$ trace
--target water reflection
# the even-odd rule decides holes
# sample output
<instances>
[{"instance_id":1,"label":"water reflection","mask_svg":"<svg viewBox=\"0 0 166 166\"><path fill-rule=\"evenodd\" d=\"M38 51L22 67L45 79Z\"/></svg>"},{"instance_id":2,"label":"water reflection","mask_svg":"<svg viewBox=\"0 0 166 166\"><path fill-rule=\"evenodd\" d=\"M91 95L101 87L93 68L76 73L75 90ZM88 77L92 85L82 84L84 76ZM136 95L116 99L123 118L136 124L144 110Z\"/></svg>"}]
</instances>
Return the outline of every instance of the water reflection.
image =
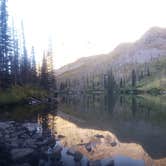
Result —
<instances>
[{"instance_id":1,"label":"water reflection","mask_svg":"<svg viewBox=\"0 0 166 166\"><path fill-rule=\"evenodd\" d=\"M166 129L165 131L166 123L166 102L165 98L146 96L117 96L109 95L111 96L97 95L90 95L86 96L62 96L62 103L59 109L60 110L74 116L86 120L86 125L82 125L79 127L88 128L93 128L98 129L107 130L114 133L118 138L122 142L132 142L137 143L143 146L143 147L148 153L152 158L157 159L166 157L166 140L165 142L166 134Z\"/></svg>"},{"instance_id":2,"label":"water reflection","mask_svg":"<svg viewBox=\"0 0 166 166\"><path fill-rule=\"evenodd\" d=\"M99 159L103 159L112 156L116 161L116 157L120 157L124 164L124 160L129 161L129 160L122 157L130 157L132 163L143 165L151 165L154 163L157 165L161 165L166 162L166 129L166 97L138 96L125 96L103 95L97 95L93 94L89 95L76 96L72 95L68 96L61 96L58 108L54 105L34 106L19 106L11 108L1 108L1 121L6 119L11 120L31 122L37 123L40 128L40 132L44 135L50 135L61 141L61 144L65 147L62 153L66 154L65 150L70 147L80 151L90 159L96 160ZM65 161L64 155L62 155ZM86 149L91 149L90 151Z\"/></svg>"}]
</instances>

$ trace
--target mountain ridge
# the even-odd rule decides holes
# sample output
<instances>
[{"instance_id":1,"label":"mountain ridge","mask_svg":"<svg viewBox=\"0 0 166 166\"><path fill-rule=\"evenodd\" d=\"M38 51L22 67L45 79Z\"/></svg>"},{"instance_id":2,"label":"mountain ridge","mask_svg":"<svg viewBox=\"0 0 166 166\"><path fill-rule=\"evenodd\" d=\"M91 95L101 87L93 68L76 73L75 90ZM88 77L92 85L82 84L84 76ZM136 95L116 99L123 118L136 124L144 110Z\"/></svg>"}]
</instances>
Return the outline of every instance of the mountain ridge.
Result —
<instances>
[{"instance_id":1,"label":"mountain ridge","mask_svg":"<svg viewBox=\"0 0 166 166\"><path fill-rule=\"evenodd\" d=\"M166 28L154 27L152 27L139 38L139 39L132 43L121 43L110 52L107 54L103 54L95 55L87 57L83 57L74 62L63 67L57 70L56 69L57 76L60 80L71 79L75 79L75 78L79 79L88 75L91 75L97 73L104 73L111 69L112 69L116 72L116 76L118 80L122 77L128 77L130 73L128 72L133 68L137 68L134 66L138 66L138 64L144 64L159 59L163 57L166 57Z\"/></svg>"}]
</instances>

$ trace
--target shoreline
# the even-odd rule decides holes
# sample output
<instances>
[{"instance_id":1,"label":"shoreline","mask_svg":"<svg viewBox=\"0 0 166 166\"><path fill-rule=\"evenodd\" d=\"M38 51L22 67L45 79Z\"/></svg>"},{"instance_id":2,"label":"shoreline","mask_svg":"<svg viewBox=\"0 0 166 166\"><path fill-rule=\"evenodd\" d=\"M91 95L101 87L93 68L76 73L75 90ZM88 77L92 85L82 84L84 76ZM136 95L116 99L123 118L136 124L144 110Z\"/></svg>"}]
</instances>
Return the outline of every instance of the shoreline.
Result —
<instances>
[{"instance_id":1,"label":"shoreline","mask_svg":"<svg viewBox=\"0 0 166 166\"><path fill-rule=\"evenodd\" d=\"M25 166L47 166L56 165L61 166L76 165L89 166L104 165L115 166L117 162L123 159L125 161L139 163L143 165L143 161L131 159L123 156L112 156L93 160L88 158L82 153L80 149L70 147L66 147L66 146L60 143L63 136L59 134L56 138L48 132L50 131L44 131L35 123L20 123L13 121L7 121L3 122L0 122L0 165L7 166L16 166L20 165ZM84 145L88 153L86 154L91 153L89 148L93 148L91 144L82 144L82 149ZM103 135L95 135L96 139L104 139ZM111 145L112 147L117 145Z\"/></svg>"}]
</instances>

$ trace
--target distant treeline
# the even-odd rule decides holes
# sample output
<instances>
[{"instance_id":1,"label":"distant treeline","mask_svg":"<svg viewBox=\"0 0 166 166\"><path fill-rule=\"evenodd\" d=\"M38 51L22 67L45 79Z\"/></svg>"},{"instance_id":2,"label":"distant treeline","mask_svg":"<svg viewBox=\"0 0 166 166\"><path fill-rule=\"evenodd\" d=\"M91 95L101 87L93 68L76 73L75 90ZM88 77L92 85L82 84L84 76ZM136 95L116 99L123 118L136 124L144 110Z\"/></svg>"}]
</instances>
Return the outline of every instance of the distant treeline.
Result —
<instances>
[{"instance_id":1,"label":"distant treeline","mask_svg":"<svg viewBox=\"0 0 166 166\"><path fill-rule=\"evenodd\" d=\"M74 93L79 91L83 93L97 91L104 91L110 94L110 93L114 93L122 91L124 92L126 90L127 93L129 89L130 90L135 90L140 81L150 76L151 74L149 66L150 65L144 64L144 66L140 71L136 69L137 68L131 70L130 75L127 77L120 77L118 80L117 77L116 72L112 69L111 69L104 73L99 73L95 74L93 73L86 76L84 76L79 79L72 79L68 78L64 79L63 77L63 81L59 81L58 84L59 91L62 92L66 93L70 92L70 91Z\"/></svg>"},{"instance_id":2,"label":"distant treeline","mask_svg":"<svg viewBox=\"0 0 166 166\"><path fill-rule=\"evenodd\" d=\"M23 20L21 23L20 21L21 29L18 33L18 31L14 25L14 19L12 19L12 24L9 25L9 16L7 5L8 0L0 0L0 89L4 89L9 88L14 85L18 85L23 86L27 84L40 86L46 89L49 89L50 87L55 85L55 80L53 66L53 56L52 49L50 48L46 51L44 51L42 64L41 66L37 65L36 64L36 56L35 49L32 45L31 53L28 53L25 36L24 29Z\"/></svg>"}]
</instances>

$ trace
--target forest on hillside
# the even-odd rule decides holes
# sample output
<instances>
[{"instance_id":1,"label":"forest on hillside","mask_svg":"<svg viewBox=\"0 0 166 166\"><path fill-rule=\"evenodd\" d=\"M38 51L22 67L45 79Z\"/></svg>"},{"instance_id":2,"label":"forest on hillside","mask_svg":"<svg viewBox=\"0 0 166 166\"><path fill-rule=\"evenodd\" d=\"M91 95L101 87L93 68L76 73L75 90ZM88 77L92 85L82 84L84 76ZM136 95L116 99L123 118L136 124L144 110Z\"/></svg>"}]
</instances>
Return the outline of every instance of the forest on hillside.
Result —
<instances>
[{"instance_id":1,"label":"forest on hillside","mask_svg":"<svg viewBox=\"0 0 166 166\"><path fill-rule=\"evenodd\" d=\"M43 51L43 55L40 56L43 57L42 63L40 66L35 55L39 53L37 53L34 46L32 45L30 50L27 49L26 40L26 36L24 30L24 24L23 19L20 23L20 31L15 25L15 21L14 19L8 10L8 0L1 0L0 3L0 91L12 89L10 88L15 87L23 87L27 86L34 87L40 87L47 90L52 87L55 87L55 77L53 65L53 52L51 47Z\"/></svg>"},{"instance_id":2,"label":"forest on hillside","mask_svg":"<svg viewBox=\"0 0 166 166\"><path fill-rule=\"evenodd\" d=\"M57 70L58 86L61 92L65 92L70 91L70 93L74 93L79 90L82 93L93 92L97 91L111 93L115 92L132 93L143 93L160 94L164 94L166 90L166 50L163 41L166 41L165 34L166 33L165 29L159 28L152 28L141 37L140 39L133 43L127 44L122 44L118 46L111 52L107 54L103 54L89 57L82 58Z\"/></svg>"}]
</instances>

